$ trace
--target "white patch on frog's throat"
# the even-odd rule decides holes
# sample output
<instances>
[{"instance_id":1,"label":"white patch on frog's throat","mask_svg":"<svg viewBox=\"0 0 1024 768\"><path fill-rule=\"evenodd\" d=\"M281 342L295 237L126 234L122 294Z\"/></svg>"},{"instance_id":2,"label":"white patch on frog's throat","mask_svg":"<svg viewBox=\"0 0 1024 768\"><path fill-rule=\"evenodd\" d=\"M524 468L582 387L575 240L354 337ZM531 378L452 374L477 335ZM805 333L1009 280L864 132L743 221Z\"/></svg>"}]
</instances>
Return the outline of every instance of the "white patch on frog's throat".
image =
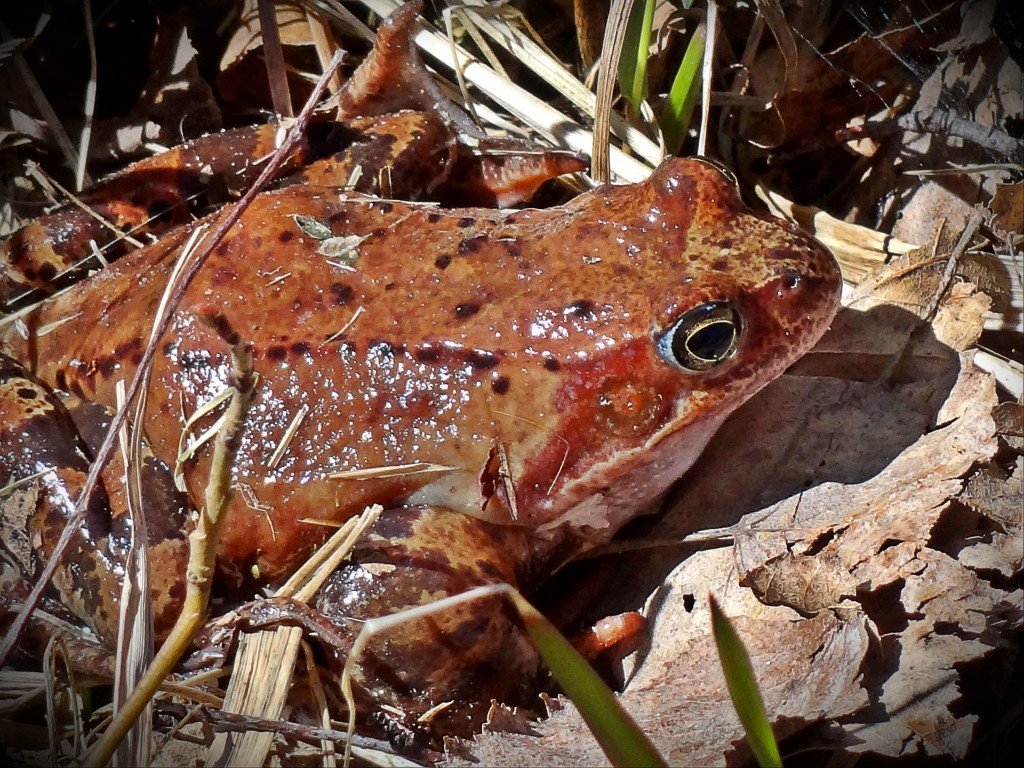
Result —
<instances>
[{"instance_id":1,"label":"white patch on frog's throat","mask_svg":"<svg viewBox=\"0 0 1024 768\"><path fill-rule=\"evenodd\" d=\"M732 409L723 409L721 415L680 428L669 427L655 434L644 444L598 464L560 490L557 498L580 498L578 502L538 526L541 531L567 526L581 534L586 532L586 548L603 544L612 538L622 526L659 500L673 483L691 467ZM542 509L553 510L558 501L556 497L543 502ZM628 470L622 472L622 466L629 466Z\"/></svg>"}]
</instances>

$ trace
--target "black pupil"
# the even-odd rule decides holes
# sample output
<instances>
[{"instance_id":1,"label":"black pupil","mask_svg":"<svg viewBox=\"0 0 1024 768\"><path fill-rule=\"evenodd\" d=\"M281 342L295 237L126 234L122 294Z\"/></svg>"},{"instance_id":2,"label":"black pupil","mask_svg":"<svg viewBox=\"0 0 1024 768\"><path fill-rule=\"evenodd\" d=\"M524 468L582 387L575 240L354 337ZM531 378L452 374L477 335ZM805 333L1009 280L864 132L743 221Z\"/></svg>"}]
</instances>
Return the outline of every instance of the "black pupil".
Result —
<instances>
[{"instance_id":1,"label":"black pupil","mask_svg":"<svg viewBox=\"0 0 1024 768\"><path fill-rule=\"evenodd\" d=\"M696 330L685 338L684 342L688 356L692 356L702 360L717 361L724 357L730 350L733 343L735 330L732 323L725 320L710 323ZM683 355L678 359L686 359Z\"/></svg>"}]
</instances>

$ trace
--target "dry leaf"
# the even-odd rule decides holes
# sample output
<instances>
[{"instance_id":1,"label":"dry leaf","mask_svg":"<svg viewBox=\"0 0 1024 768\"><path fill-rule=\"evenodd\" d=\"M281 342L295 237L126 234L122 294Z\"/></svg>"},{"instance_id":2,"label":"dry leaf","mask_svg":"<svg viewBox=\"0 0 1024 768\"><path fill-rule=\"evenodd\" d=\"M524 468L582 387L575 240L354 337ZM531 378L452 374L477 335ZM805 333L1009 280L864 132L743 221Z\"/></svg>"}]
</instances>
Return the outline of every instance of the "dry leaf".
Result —
<instances>
[{"instance_id":1,"label":"dry leaf","mask_svg":"<svg viewBox=\"0 0 1024 768\"><path fill-rule=\"evenodd\" d=\"M957 260L953 284L945 285L945 273L959 233L941 225L932 245L898 256L866 277L848 302L851 308L865 309L882 304L900 306L923 317L934 303L936 295L941 291L941 299L931 326L937 338L952 349L963 351L975 345L984 327L984 315L992 306L995 295L1001 308L1009 306L1010 284L1004 265L991 254L965 254ZM977 291L978 284L984 284L990 293Z\"/></svg>"},{"instance_id":2,"label":"dry leaf","mask_svg":"<svg viewBox=\"0 0 1024 768\"><path fill-rule=\"evenodd\" d=\"M1010 234L1021 234L1024 230L1024 181L1007 184L998 184L994 194L988 206L993 215L991 224L996 228Z\"/></svg>"}]
</instances>

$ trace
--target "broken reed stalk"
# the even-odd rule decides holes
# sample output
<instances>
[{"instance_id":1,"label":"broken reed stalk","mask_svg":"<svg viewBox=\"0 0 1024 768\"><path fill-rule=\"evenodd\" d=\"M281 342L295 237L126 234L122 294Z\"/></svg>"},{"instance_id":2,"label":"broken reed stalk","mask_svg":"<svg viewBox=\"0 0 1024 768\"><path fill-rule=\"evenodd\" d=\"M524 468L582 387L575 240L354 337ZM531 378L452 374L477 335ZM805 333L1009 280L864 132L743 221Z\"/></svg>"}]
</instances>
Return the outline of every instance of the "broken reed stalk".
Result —
<instances>
[{"instance_id":1,"label":"broken reed stalk","mask_svg":"<svg viewBox=\"0 0 1024 768\"><path fill-rule=\"evenodd\" d=\"M128 731L191 642L204 619L213 576L218 543L228 503L232 495L231 470L240 442L245 414L252 399L256 381L252 368L252 353L249 345L238 340L236 335L231 351L232 368L229 380L234 390L226 412L226 419L214 445L210 477L206 487L204 505L195 528L189 536L190 556L186 573L186 592L182 610L173 628L151 664L122 706L101 738L86 756L85 765L105 766Z\"/></svg>"},{"instance_id":2,"label":"broken reed stalk","mask_svg":"<svg viewBox=\"0 0 1024 768\"><path fill-rule=\"evenodd\" d=\"M188 287L213 250L223 239L255 197L263 190L298 143L327 84L342 62L342 55L339 51L332 60L329 67L320 78L281 145L273 154L260 175L241 199L232 206L213 234L184 270L182 277L168 300L168 311L155 323L150 342L145 348L125 395L126 404L131 403L139 391L159 347L158 341L168 329L176 309L180 304ZM111 457L120 427L126 419L127 407L117 409L108 427L102 443L97 451L75 508L53 550L0 645L0 667L4 664L12 651L17 645L30 617L50 582L75 532L83 522L87 505L98 482L101 472Z\"/></svg>"},{"instance_id":3,"label":"broken reed stalk","mask_svg":"<svg viewBox=\"0 0 1024 768\"><path fill-rule=\"evenodd\" d=\"M275 720L281 717L289 688L303 633L300 627L281 626L241 635L222 709L243 715ZM356 518L350 518L299 568L277 592L278 596L309 602L327 578L349 554L357 541L383 511L381 505L372 505ZM254 730L244 733L238 738L229 738L227 733L218 734L207 751L204 760L206 765L231 766L263 765L273 741L273 732Z\"/></svg>"}]
</instances>

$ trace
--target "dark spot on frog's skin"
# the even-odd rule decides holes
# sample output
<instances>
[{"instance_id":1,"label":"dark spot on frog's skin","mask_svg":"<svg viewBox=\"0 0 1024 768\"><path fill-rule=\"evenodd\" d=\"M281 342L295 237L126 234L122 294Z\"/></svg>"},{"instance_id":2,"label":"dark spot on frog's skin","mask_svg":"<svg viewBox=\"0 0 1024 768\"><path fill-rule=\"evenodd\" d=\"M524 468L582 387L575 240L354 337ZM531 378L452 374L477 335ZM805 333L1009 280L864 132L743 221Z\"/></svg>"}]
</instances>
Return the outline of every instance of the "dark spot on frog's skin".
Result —
<instances>
[{"instance_id":1,"label":"dark spot on frog's skin","mask_svg":"<svg viewBox=\"0 0 1024 768\"><path fill-rule=\"evenodd\" d=\"M415 531L415 522L416 518L413 513L402 510L396 510L395 512L380 516L374 524L371 530L374 537L380 537L386 541L397 541L409 538Z\"/></svg>"},{"instance_id":2,"label":"dark spot on frog's skin","mask_svg":"<svg viewBox=\"0 0 1024 768\"><path fill-rule=\"evenodd\" d=\"M187 350L181 354L179 362L183 370L188 373L202 372L209 368L210 354L203 350Z\"/></svg>"},{"instance_id":3,"label":"dark spot on frog's skin","mask_svg":"<svg viewBox=\"0 0 1024 768\"><path fill-rule=\"evenodd\" d=\"M393 209L393 204L389 202L385 202L380 205L380 211L385 214L390 213Z\"/></svg>"},{"instance_id":4,"label":"dark spot on frog's skin","mask_svg":"<svg viewBox=\"0 0 1024 768\"><path fill-rule=\"evenodd\" d=\"M120 362L115 357L106 357L96 361L95 366L96 372L101 376L105 378L110 378L120 367Z\"/></svg>"},{"instance_id":5,"label":"dark spot on frog's skin","mask_svg":"<svg viewBox=\"0 0 1024 768\"><path fill-rule=\"evenodd\" d=\"M17 395L21 398L27 400L31 400L36 398L37 394L36 390L26 387L22 387L17 390Z\"/></svg>"},{"instance_id":6,"label":"dark spot on frog's skin","mask_svg":"<svg viewBox=\"0 0 1024 768\"><path fill-rule=\"evenodd\" d=\"M482 559L477 559L475 563L476 568L485 576L490 580L496 582L505 581L506 577L492 562Z\"/></svg>"},{"instance_id":7,"label":"dark spot on frog's skin","mask_svg":"<svg viewBox=\"0 0 1024 768\"><path fill-rule=\"evenodd\" d=\"M22 269L23 273L28 271L24 265L31 253L29 246L24 237L21 237L16 234L12 238L8 257L11 264Z\"/></svg>"},{"instance_id":8,"label":"dark spot on frog's skin","mask_svg":"<svg viewBox=\"0 0 1024 768\"><path fill-rule=\"evenodd\" d=\"M265 354L268 359L276 361L281 361L285 359L287 355L287 350L284 346L278 345L267 347Z\"/></svg>"},{"instance_id":9,"label":"dark spot on frog's skin","mask_svg":"<svg viewBox=\"0 0 1024 768\"><path fill-rule=\"evenodd\" d=\"M38 275L41 280L45 281L49 281L55 278L57 274L57 269L52 263L42 263L38 270Z\"/></svg>"},{"instance_id":10,"label":"dark spot on frog's skin","mask_svg":"<svg viewBox=\"0 0 1024 768\"><path fill-rule=\"evenodd\" d=\"M719 242L720 248L725 249L731 249L733 244L732 238L725 238Z\"/></svg>"},{"instance_id":11,"label":"dark spot on frog's skin","mask_svg":"<svg viewBox=\"0 0 1024 768\"><path fill-rule=\"evenodd\" d=\"M384 290L387 291L393 291L396 286L397 285L393 282L389 282L384 286Z\"/></svg>"},{"instance_id":12,"label":"dark spot on frog's skin","mask_svg":"<svg viewBox=\"0 0 1024 768\"><path fill-rule=\"evenodd\" d=\"M428 223L436 223L442 218L441 215L435 212L432 212L427 215L427 219Z\"/></svg>"},{"instance_id":13,"label":"dark spot on frog's skin","mask_svg":"<svg viewBox=\"0 0 1024 768\"><path fill-rule=\"evenodd\" d=\"M450 255L440 255L435 261L435 266L439 269L446 269L451 262L452 258Z\"/></svg>"},{"instance_id":14,"label":"dark spot on frog's skin","mask_svg":"<svg viewBox=\"0 0 1024 768\"><path fill-rule=\"evenodd\" d=\"M240 337L238 333L233 327L225 314L217 311L213 311L202 314L202 317L213 329L222 340L229 345L233 346L239 343Z\"/></svg>"},{"instance_id":15,"label":"dark spot on frog's skin","mask_svg":"<svg viewBox=\"0 0 1024 768\"><path fill-rule=\"evenodd\" d=\"M728 270L729 266L727 260L723 258L720 258L715 260L710 264L710 268L715 271L724 272Z\"/></svg>"},{"instance_id":16,"label":"dark spot on frog's skin","mask_svg":"<svg viewBox=\"0 0 1024 768\"><path fill-rule=\"evenodd\" d=\"M558 360L552 357L545 357L543 364L546 370L554 372L560 370L561 365Z\"/></svg>"},{"instance_id":17,"label":"dark spot on frog's skin","mask_svg":"<svg viewBox=\"0 0 1024 768\"><path fill-rule=\"evenodd\" d=\"M296 355L303 355L309 352L311 348L309 343L304 341L297 341L292 344L290 348L291 352Z\"/></svg>"},{"instance_id":18,"label":"dark spot on frog's skin","mask_svg":"<svg viewBox=\"0 0 1024 768\"><path fill-rule=\"evenodd\" d=\"M132 353L130 357L131 362L136 366L140 364L142 359L142 352L137 350Z\"/></svg>"},{"instance_id":19,"label":"dark spot on frog's skin","mask_svg":"<svg viewBox=\"0 0 1024 768\"><path fill-rule=\"evenodd\" d=\"M223 242L215 248L215 253L219 256L223 257L229 255L229 246L228 242Z\"/></svg>"},{"instance_id":20,"label":"dark spot on frog's skin","mask_svg":"<svg viewBox=\"0 0 1024 768\"><path fill-rule=\"evenodd\" d=\"M371 231L371 235L378 237L383 236L386 231L384 227L378 227Z\"/></svg>"},{"instance_id":21,"label":"dark spot on frog's skin","mask_svg":"<svg viewBox=\"0 0 1024 768\"><path fill-rule=\"evenodd\" d=\"M280 243L285 244L293 240L295 236L295 234L292 230L288 229L284 229L279 232L277 236Z\"/></svg>"},{"instance_id":22,"label":"dark spot on frog's skin","mask_svg":"<svg viewBox=\"0 0 1024 768\"><path fill-rule=\"evenodd\" d=\"M466 356L466 361L475 368L482 369L487 369L495 367L499 362L498 358L494 353L484 350L470 350Z\"/></svg>"},{"instance_id":23,"label":"dark spot on frog's skin","mask_svg":"<svg viewBox=\"0 0 1024 768\"><path fill-rule=\"evenodd\" d=\"M494 393L501 395L505 394L509 390L510 384L508 377L500 376L491 382L491 388Z\"/></svg>"},{"instance_id":24,"label":"dark spot on frog's skin","mask_svg":"<svg viewBox=\"0 0 1024 768\"><path fill-rule=\"evenodd\" d=\"M463 319L471 316L477 313L480 308L479 304L472 302L463 302L456 305L454 309L454 314L457 319Z\"/></svg>"},{"instance_id":25,"label":"dark spot on frog's skin","mask_svg":"<svg viewBox=\"0 0 1024 768\"><path fill-rule=\"evenodd\" d=\"M368 347L368 352L382 358L393 358L398 351L393 344L387 341L380 340L371 342Z\"/></svg>"},{"instance_id":26,"label":"dark spot on frog's skin","mask_svg":"<svg viewBox=\"0 0 1024 768\"><path fill-rule=\"evenodd\" d=\"M594 305L592 301L584 299L580 299L575 301L565 308L564 314L571 315L587 320L591 319L595 316Z\"/></svg>"},{"instance_id":27,"label":"dark spot on frog's skin","mask_svg":"<svg viewBox=\"0 0 1024 768\"><path fill-rule=\"evenodd\" d=\"M430 345L424 345L414 348L413 355L418 362L429 363L436 362L439 358L439 351Z\"/></svg>"},{"instance_id":28,"label":"dark spot on frog's skin","mask_svg":"<svg viewBox=\"0 0 1024 768\"><path fill-rule=\"evenodd\" d=\"M178 580L176 581L172 581L168 589L168 597L175 602L184 601L186 589L184 580Z\"/></svg>"},{"instance_id":29,"label":"dark spot on frog's skin","mask_svg":"<svg viewBox=\"0 0 1024 768\"><path fill-rule=\"evenodd\" d=\"M64 369L59 369L55 375L55 380L56 388L63 391L67 391L68 387L67 377Z\"/></svg>"},{"instance_id":30,"label":"dark spot on frog's skin","mask_svg":"<svg viewBox=\"0 0 1024 768\"><path fill-rule=\"evenodd\" d=\"M465 228L473 226L476 222L475 218L468 216L463 216L458 221L458 226L461 228Z\"/></svg>"},{"instance_id":31,"label":"dark spot on frog's skin","mask_svg":"<svg viewBox=\"0 0 1024 768\"><path fill-rule=\"evenodd\" d=\"M132 351L140 349L142 345L141 338L136 338L131 340L127 340L118 345L114 350L111 357L120 358L125 357Z\"/></svg>"},{"instance_id":32,"label":"dark spot on frog's skin","mask_svg":"<svg viewBox=\"0 0 1024 768\"><path fill-rule=\"evenodd\" d=\"M459 253L464 254L472 253L478 251L487 240L487 235L478 235L473 237L462 240L459 244L458 249Z\"/></svg>"},{"instance_id":33,"label":"dark spot on frog's skin","mask_svg":"<svg viewBox=\"0 0 1024 768\"><path fill-rule=\"evenodd\" d=\"M350 285L336 282L330 286L330 290L333 296L335 303L339 305L343 305L349 302L353 298L354 292Z\"/></svg>"},{"instance_id":34,"label":"dark spot on frog's skin","mask_svg":"<svg viewBox=\"0 0 1024 768\"><path fill-rule=\"evenodd\" d=\"M153 200L146 206L147 217L150 223L157 222L163 218L167 218L169 214L174 207L174 203L164 200Z\"/></svg>"}]
</instances>

